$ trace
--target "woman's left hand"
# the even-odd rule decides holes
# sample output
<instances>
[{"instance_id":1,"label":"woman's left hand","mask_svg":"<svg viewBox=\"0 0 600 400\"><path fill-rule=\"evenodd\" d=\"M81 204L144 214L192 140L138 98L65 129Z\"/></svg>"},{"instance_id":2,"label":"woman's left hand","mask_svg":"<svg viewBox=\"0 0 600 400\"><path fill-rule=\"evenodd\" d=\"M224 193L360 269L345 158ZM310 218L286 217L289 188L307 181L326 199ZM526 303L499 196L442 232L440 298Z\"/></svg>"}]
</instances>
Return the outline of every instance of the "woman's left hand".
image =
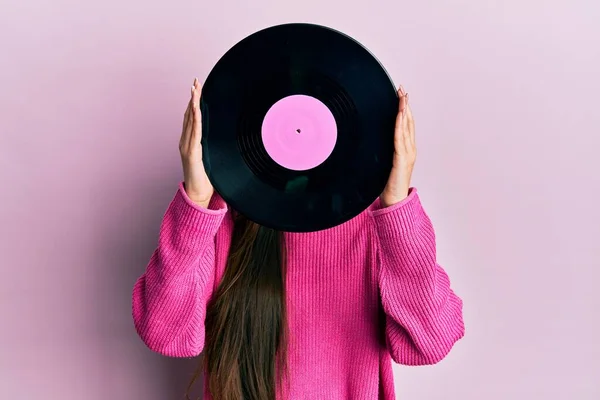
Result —
<instances>
[{"instance_id":1,"label":"woman's left hand","mask_svg":"<svg viewBox=\"0 0 600 400\"><path fill-rule=\"evenodd\" d=\"M408 95L401 86L398 92L400 98L399 105L399 110L396 121L394 139L394 149L393 166L386 186L380 198L383 207L389 207L405 199L408 195L412 173L416 158L415 131L415 126L414 121L408 101Z\"/></svg>"}]
</instances>

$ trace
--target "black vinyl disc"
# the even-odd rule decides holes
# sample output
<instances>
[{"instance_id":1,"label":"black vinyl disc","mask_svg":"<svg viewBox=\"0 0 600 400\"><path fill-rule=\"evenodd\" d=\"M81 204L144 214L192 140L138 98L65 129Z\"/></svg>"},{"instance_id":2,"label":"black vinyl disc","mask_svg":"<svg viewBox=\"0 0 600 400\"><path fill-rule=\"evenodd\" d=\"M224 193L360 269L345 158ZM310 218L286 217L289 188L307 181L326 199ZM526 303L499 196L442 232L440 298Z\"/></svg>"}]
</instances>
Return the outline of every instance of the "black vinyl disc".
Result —
<instances>
[{"instance_id":1,"label":"black vinyl disc","mask_svg":"<svg viewBox=\"0 0 600 400\"><path fill-rule=\"evenodd\" d=\"M216 64L205 81L201 94L203 159L207 174L215 189L232 208L249 219L264 226L286 232L308 232L331 228L352 219L370 206L384 189L392 166L394 129L399 99L394 84L378 60L358 42L344 34L326 27L310 24L286 24L272 27L254 33L233 46ZM325 131L304 114L304 104L317 110L318 119L334 127L335 139L321 137L319 132ZM294 126L290 120L299 120L296 132L282 132L272 141L266 143L267 125L276 130ZM291 156L289 165L274 159L275 149L270 154L267 143ZM270 126L265 118L278 103L289 113L280 114ZM308 162L319 155L324 159L314 165ZM306 102L293 103L295 98Z\"/></svg>"}]
</instances>

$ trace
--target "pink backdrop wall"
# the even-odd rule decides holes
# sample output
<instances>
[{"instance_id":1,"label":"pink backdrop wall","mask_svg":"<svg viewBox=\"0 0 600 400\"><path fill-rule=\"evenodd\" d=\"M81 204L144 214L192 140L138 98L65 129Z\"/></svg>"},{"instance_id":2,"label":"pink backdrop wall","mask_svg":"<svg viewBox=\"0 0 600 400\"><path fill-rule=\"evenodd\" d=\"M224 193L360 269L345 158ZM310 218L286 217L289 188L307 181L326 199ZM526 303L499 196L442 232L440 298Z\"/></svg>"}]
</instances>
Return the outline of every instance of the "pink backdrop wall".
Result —
<instances>
[{"instance_id":1,"label":"pink backdrop wall","mask_svg":"<svg viewBox=\"0 0 600 400\"><path fill-rule=\"evenodd\" d=\"M450 273L456 290L464 297L467 334L445 361L435 367L415 368L395 367L399 399L539 400L596 400L600 398L600 207L600 158L600 99L600 7L598 1L478 0L357 2L308 0L302 1L146 1L4 0L0 1L0 398L65 400L178 399L194 362L163 358L148 351L135 334L130 316L130 290L155 246L159 222L181 176L177 147L182 114L192 77L204 77L221 54L246 34L273 24L295 21L322 23L347 32L366 44L410 93L417 124L419 156L414 180L437 227L440 259Z\"/></svg>"}]
</instances>

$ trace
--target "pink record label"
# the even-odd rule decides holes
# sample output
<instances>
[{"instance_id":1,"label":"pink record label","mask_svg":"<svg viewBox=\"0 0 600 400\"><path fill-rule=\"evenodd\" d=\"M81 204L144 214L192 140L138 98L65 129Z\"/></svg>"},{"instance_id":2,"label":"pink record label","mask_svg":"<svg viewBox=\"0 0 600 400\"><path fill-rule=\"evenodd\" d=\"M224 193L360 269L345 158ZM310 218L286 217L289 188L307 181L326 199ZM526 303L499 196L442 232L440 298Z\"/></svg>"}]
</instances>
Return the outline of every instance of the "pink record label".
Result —
<instances>
[{"instance_id":1,"label":"pink record label","mask_svg":"<svg viewBox=\"0 0 600 400\"><path fill-rule=\"evenodd\" d=\"M337 126L333 115L326 105L319 100L310 96L302 95L293 95L281 99L274 104L265 115L262 126L262 140L268 154L278 164L288 169L299 171L311 169L323 163L331 154L335 146L337 138Z\"/></svg>"}]
</instances>

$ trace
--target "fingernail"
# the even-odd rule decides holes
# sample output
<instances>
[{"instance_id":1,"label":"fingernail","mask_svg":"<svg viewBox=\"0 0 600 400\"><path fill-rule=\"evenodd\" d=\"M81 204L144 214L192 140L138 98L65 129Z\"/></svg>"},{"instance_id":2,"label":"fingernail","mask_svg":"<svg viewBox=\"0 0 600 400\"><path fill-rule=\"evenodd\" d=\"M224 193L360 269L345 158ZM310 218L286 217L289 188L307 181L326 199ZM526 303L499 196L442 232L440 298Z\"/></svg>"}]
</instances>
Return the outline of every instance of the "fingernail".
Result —
<instances>
[{"instance_id":1,"label":"fingernail","mask_svg":"<svg viewBox=\"0 0 600 400\"><path fill-rule=\"evenodd\" d=\"M406 102L408 102L409 98L409 94L407 93L406 92L405 99L406 97Z\"/></svg>"},{"instance_id":2,"label":"fingernail","mask_svg":"<svg viewBox=\"0 0 600 400\"><path fill-rule=\"evenodd\" d=\"M404 89L402 85L400 85L400 89L401 93L404 93Z\"/></svg>"}]
</instances>

